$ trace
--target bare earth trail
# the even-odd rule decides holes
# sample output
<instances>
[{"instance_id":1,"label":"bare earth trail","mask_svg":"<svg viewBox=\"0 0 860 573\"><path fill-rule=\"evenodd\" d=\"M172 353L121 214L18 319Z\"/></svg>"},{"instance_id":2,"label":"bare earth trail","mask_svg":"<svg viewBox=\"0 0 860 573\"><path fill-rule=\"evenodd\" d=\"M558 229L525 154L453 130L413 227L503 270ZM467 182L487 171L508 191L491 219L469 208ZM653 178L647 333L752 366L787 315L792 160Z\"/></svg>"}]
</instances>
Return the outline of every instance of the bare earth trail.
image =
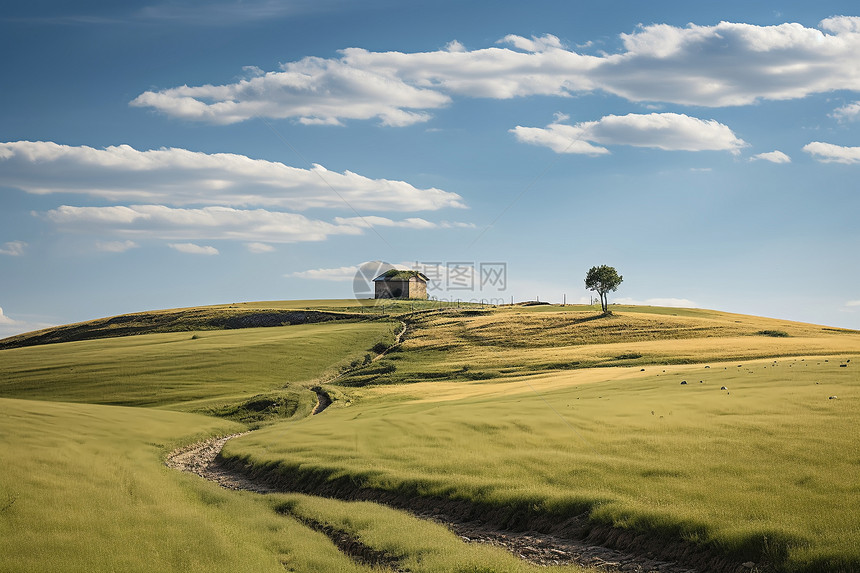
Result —
<instances>
[{"instance_id":1,"label":"bare earth trail","mask_svg":"<svg viewBox=\"0 0 860 573\"><path fill-rule=\"evenodd\" d=\"M556 565L575 564L591 567L610 572L661 573L700 573L709 569L696 569L673 562L662 561L643 555L636 555L581 541L533 532L522 533L496 530L485 527L478 523L465 523L454 521L441 514L416 513L417 517L428 519L446 526L466 542L487 543L503 547L526 561L540 565ZM281 491L268 485L253 481L240 473L221 464L218 455L227 440L247 434L247 432L210 439L172 452L167 458L166 465L172 468L196 474L227 489L249 491L261 494L275 493ZM750 571L752 567L739 566L736 571Z\"/></svg>"},{"instance_id":2,"label":"bare earth trail","mask_svg":"<svg viewBox=\"0 0 860 573\"><path fill-rule=\"evenodd\" d=\"M694 563L705 562L704 566L692 567L655 557L661 544L641 543L641 535L635 539L628 533L616 530L596 543L624 546L630 543L644 549L635 553L616 550L592 542L534 532L516 532L493 529L479 522L465 522L454 519L444 513L444 509L428 511L397 507L408 511L417 517L441 524L457 534L464 542L492 544L503 548L524 560L541 566L574 564L609 572L656 573L704 573L710 571L738 573L751 573L756 569L753 563L738 564L722 559L690 557ZM211 439L176 450L169 455L166 461L168 467L192 473L218 484L225 489L250 491L261 494L286 493L292 490L278 489L260 480L255 480L223 463L219 455L227 440L250 433L244 432ZM397 561L377 552L344 532L333 530L328 526L302 519L306 525L324 533L347 555L359 562L393 571L408 571L398 567ZM318 385L312 388L319 400L311 413L316 416L332 403L331 397ZM392 345L372 360L378 360L400 343L407 330L407 323L401 322L401 327ZM387 505L394 505L381 500L370 500ZM346 373L342 373L327 383L332 382Z\"/></svg>"}]
</instances>

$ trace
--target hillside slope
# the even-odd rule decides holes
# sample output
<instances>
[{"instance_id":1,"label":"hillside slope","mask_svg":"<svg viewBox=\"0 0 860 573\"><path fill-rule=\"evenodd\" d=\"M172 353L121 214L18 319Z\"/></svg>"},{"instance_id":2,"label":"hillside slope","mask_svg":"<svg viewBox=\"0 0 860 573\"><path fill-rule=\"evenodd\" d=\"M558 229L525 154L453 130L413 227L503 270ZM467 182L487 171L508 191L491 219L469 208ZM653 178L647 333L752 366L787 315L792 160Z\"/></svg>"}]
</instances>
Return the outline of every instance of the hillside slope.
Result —
<instances>
[{"instance_id":1,"label":"hillside slope","mask_svg":"<svg viewBox=\"0 0 860 573\"><path fill-rule=\"evenodd\" d=\"M347 385L386 384L432 380L486 380L531 373L608 366L630 366L663 365L780 357L847 353L860 351L860 331L856 331L710 310L623 306L613 307L613 314L605 318L589 306L507 306L490 309L448 310L440 313L417 315L409 320L409 329L400 350L366 369L356 371L342 382Z\"/></svg>"},{"instance_id":2,"label":"hillside slope","mask_svg":"<svg viewBox=\"0 0 860 573\"><path fill-rule=\"evenodd\" d=\"M309 324L334 320L367 319L367 316L353 313L298 309L266 308L251 308L235 305L215 306L142 312L122 315L49 328L10 337L0 340L0 350L38 345L144 334L201 330L218 330L281 326L297 324Z\"/></svg>"}]
</instances>

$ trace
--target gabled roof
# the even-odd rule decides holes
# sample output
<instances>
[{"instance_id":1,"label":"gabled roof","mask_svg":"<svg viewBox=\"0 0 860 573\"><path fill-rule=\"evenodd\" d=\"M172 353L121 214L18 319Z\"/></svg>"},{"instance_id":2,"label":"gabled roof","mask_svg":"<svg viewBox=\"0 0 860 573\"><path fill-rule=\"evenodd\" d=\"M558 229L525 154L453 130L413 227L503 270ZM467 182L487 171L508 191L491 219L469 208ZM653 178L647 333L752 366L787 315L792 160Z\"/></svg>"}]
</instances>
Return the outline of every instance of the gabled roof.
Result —
<instances>
[{"instance_id":1,"label":"gabled roof","mask_svg":"<svg viewBox=\"0 0 860 573\"><path fill-rule=\"evenodd\" d=\"M429 278L424 274L418 271L408 270L391 269L375 278L373 282L380 281L408 281L413 278L417 278L425 282L429 282Z\"/></svg>"}]
</instances>

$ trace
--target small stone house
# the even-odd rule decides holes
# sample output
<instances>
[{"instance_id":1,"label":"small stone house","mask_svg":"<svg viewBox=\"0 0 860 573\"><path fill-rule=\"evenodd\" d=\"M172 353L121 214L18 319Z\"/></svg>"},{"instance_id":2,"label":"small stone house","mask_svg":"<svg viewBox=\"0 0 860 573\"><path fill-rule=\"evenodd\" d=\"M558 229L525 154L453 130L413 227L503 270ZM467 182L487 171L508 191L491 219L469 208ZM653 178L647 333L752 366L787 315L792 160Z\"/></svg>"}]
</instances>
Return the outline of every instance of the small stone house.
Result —
<instances>
[{"instance_id":1,"label":"small stone house","mask_svg":"<svg viewBox=\"0 0 860 573\"><path fill-rule=\"evenodd\" d=\"M428 299L427 288L428 277L419 271L391 269L384 273L374 279L375 287L375 299Z\"/></svg>"}]
</instances>

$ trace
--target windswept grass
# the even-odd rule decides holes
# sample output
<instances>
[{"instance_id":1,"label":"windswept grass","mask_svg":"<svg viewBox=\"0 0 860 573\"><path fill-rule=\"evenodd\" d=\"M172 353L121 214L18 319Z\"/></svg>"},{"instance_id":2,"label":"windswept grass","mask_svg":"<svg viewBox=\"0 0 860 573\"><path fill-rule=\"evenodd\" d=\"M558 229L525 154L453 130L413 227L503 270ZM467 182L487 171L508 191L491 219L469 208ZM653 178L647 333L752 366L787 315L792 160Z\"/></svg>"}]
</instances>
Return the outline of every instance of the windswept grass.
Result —
<instances>
[{"instance_id":1,"label":"windswept grass","mask_svg":"<svg viewBox=\"0 0 860 573\"><path fill-rule=\"evenodd\" d=\"M477 572L508 573L573 573L586 571L580 567L572 566L540 567L529 564L503 549L490 545L463 543L459 537L443 526L378 504L366 502L344 502L336 500L298 494L280 494L271 496L271 503L279 513L295 516L300 519L310 519L347 533L371 548L399 558L402 567L417 573L473 573Z\"/></svg>"},{"instance_id":2,"label":"windswept grass","mask_svg":"<svg viewBox=\"0 0 860 573\"><path fill-rule=\"evenodd\" d=\"M413 317L401 351L388 356L385 370L379 364L368 370L360 370L340 383L352 386L417 382L429 379L468 380L488 379L546 371L599 367L665 364L689 364L702 362L851 352L860 349L860 332L828 329L813 325L696 309L666 309L651 307L613 307L613 315L606 317L587 307L542 305L502 307L476 312L455 310Z\"/></svg>"},{"instance_id":3,"label":"windswept grass","mask_svg":"<svg viewBox=\"0 0 860 573\"><path fill-rule=\"evenodd\" d=\"M210 411L252 401L255 396L288 387L296 394L289 400L312 401L313 395L302 386L337 374L353 360L360 359L378 342L392 339L396 323L372 322L350 323L330 322L321 324L198 332L195 338L191 332L155 334L0 350L0 396L135 406L180 406L185 409Z\"/></svg>"},{"instance_id":4,"label":"windswept grass","mask_svg":"<svg viewBox=\"0 0 860 573\"><path fill-rule=\"evenodd\" d=\"M225 452L262 467L274 465L287 477L321 485L345 482L394 494L465 500L482 507L508 508L512 519L535 514L565 518L587 508L593 521L648 532L666 538L704 543L741 560L771 561L784 571L852 571L860 568L860 489L851 477L860 471L860 443L855 432L860 419L860 385L855 356L847 368L835 357L737 363L732 365L631 369L590 370L520 378L490 383L433 383L379 387L354 393L354 405L292 424L289 433L277 425L228 443Z\"/></svg>"},{"instance_id":5,"label":"windswept grass","mask_svg":"<svg viewBox=\"0 0 860 573\"><path fill-rule=\"evenodd\" d=\"M410 570L419 573L483 571L525 573L547 570L525 564L498 548L469 546L443 527L373 504L351 504L301 496L262 496L224 490L197 477L166 468L160 462L166 450L200 435L236 431L237 425L196 415L145 409L0 399L0 461L5 469L0 475L0 570L25 573L46 571L87 572L95 571L213 573L301 571L311 573L370 573L372 568L358 564L338 550L326 536L303 525L299 517L330 524L355 536L367 545L401 556ZM568 567L548 570L576 572L580 568Z\"/></svg>"},{"instance_id":6,"label":"windswept grass","mask_svg":"<svg viewBox=\"0 0 860 573\"><path fill-rule=\"evenodd\" d=\"M24 573L54 571L90 573L95 571L232 573L243 571L282 573L286 571L369 573L370 568L358 566L340 552L323 536L276 512L258 496L225 491L197 477L165 468L160 461L166 449L199 435L235 431L235 424L190 414L116 407L0 399L0 461L5 469L0 474L0 570ZM15 500L4 507L2 499Z\"/></svg>"},{"instance_id":7,"label":"windswept grass","mask_svg":"<svg viewBox=\"0 0 860 573\"><path fill-rule=\"evenodd\" d=\"M392 496L448 499L494 513L506 526L528 525L531 518L562 520L586 511L594 523L641 531L669 542L680 540L703 544L740 560L768 561L786 573L860 570L860 489L853 478L860 470L859 332L702 310L612 306L612 317L598 318L591 308L549 306L441 309L439 303L402 301L368 306L353 300L230 304L237 317L256 310L317 310L380 316L383 320L335 322L237 330L192 330L0 350L0 569L14 571L371 571L340 553L326 536L301 524L304 519L346 532L370 548L397 555L411 571L537 571L499 550L466 545L441 528L383 507L292 495L259 496L222 490L202 479L163 468L162 458L173 446L211 435L265 422L271 425L228 444L224 454L308 487L369 488ZM337 402L321 416L307 416L316 396L309 388L324 383ZM393 342L399 318L410 323L405 343L378 361L375 354ZM174 411L209 413L220 419Z\"/></svg>"}]
</instances>

